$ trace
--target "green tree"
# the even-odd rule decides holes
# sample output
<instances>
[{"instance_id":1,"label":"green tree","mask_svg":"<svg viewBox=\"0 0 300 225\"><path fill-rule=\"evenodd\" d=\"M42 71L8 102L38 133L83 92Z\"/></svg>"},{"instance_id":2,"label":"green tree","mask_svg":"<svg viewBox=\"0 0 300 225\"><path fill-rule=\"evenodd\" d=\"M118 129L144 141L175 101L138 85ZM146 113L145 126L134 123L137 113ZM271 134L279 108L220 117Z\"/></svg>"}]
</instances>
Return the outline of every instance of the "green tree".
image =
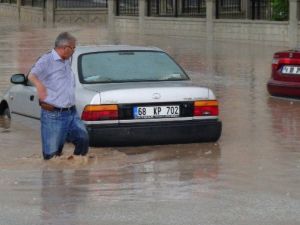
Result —
<instances>
[{"instance_id":1,"label":"green tree","mask_svg":"<svg viewBox=\"0 0 300 225\"><path fill-rule=\"evenodd\" d=\"M281 21L283 21L288 20L289 12L289 1L287 0L272 0L272 20Z\"/></svg>"}]
</instances>

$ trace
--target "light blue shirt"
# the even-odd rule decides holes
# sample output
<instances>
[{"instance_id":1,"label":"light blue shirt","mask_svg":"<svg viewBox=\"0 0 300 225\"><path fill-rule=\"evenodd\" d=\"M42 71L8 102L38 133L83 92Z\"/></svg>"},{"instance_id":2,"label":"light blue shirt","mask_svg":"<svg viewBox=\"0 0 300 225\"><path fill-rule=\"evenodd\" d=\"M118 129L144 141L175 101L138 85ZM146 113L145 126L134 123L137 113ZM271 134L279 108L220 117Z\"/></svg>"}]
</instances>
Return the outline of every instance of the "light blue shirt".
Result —
<instances>
[{"instance_id":1,"label":"light blue shirt","mask_svg":"<svg viewBox=\"0 0 300 225\"><path fill-rule=\"evenodd\" d=\"M52 51L43 55L35 64L31 70L31 74L37 77L47 89L47 96L44 101L54 106L63 108L68 107L75 105L75 86L74 73L72 72L70 59L68 60L63 60L57 53L54 49Z\"/></svg>"}]
</instances>

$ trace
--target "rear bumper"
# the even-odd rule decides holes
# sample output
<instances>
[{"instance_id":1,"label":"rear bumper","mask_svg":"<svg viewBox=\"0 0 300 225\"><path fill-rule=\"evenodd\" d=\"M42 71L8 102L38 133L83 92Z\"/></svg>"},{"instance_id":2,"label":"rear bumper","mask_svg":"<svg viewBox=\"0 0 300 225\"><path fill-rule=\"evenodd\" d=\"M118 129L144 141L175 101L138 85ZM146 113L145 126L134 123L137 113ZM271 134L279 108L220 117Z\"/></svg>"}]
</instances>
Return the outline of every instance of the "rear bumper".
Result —
<instances>
[{"instance_id":1,"label":"rear bumper","mask_svg":"<svg viewBox=\"0 0 300 225\"><path fill-rule=\"evenodd\" d=\"M204 142L215 142L220 138L222 129L222 123L218 120L210 120L198 121L192 120L194 121L167 122L123 124L115 125L88 125L87 129L89 133L91 146L106 146L143 145L164 144L181 143Z\"/></svg>"},{"instance_id":2,"label":"rear bumper","mask_svg":"<svg viewBox=\"0 0 300 225\"><path fill-rule=\"evenodd\" d=\"M292 82L277 81L272 79L270 79L267 84L267 88L270 95L277 96L288 97L292 97L299 98L300 96L300 83Z\"/></svg>"}]
</instances>

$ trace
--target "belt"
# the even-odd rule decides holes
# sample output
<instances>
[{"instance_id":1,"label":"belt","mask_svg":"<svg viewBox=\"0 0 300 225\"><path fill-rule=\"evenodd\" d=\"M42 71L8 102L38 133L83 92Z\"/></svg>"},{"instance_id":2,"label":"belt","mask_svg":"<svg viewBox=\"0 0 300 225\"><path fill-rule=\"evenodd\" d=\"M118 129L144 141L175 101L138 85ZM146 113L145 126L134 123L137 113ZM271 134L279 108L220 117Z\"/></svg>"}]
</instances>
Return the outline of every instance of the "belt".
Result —
<instances>
[{"instance_id":1,"label":"belt","mask_svg":"<svg viewBox=\"0 0 300 225\"><path fill-rule=\"evenodd\" d=\"M49 111L61 111L59 112L67 111L71 111L75 109L75 106L65 107L67 108L62 108L56 107L50 104L44 102L40 102L40 105L42 109Z\"/></svg>"}]
</instances>

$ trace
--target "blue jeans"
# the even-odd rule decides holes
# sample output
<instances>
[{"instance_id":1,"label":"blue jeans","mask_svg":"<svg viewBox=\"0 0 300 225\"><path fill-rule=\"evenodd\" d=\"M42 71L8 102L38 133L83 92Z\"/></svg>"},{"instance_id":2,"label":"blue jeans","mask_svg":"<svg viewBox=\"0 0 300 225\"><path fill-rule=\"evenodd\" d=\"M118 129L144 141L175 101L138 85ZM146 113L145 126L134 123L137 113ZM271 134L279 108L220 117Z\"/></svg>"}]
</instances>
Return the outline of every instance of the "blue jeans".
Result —
<instances>
[{"instance_id":1,"label":"blue jeans","mask_svg":"<svg viewBox=\"0 0 300 225\"><path fill-rule=\"evenodd\" d=\"M46 161L56 155L61 155L65 141L72 142L75 146L74 155L86 155L88 151L89 144L89 140L87 131L85 126L78 116L76 109L65 111L48 111L41 108L41 128L42 144L43 156Z\"/></svg>"}]
</instances>

